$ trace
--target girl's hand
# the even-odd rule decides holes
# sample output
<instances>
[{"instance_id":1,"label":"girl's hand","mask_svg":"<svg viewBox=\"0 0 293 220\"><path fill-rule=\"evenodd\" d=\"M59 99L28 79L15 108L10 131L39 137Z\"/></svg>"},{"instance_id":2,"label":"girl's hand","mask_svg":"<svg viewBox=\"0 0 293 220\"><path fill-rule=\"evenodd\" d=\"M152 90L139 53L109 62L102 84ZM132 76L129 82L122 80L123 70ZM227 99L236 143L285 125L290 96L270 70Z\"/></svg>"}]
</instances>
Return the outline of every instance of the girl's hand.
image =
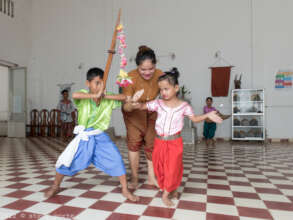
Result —
<instances>
[{"instance_id":1,"label":"girl's hand","mask_svg":"<svg viewBox=\"0 0 293 220\"><path fill-rule=\"evenodd\" d=\"M211 111L213 112L209 112L207 115L208 119L209 119L214 122L219 123L220 123L224 120L217 114L217 111Z\"/></svg>"},{"instance_id":2,"label":"girl's hand","mask_svg":"<svg viewBox=\"0 0 293 220\"><path fill-rule=\"evenodd\" d=\"M144 93L144 89L140 89L142 90L137 91L133 96L131 99L132 102L137 102L143 94Z\"/></svg>"},{"instance_id":3,"label":"girl's hand","mask_svg":"<svg viewBox=\"0 0 293 220\"><path fill-rule=\"evenodd\" d=\"M141 109L142 105L141 103L137 102L131 102L132 109Z\"/></svg>"}]
</instances>

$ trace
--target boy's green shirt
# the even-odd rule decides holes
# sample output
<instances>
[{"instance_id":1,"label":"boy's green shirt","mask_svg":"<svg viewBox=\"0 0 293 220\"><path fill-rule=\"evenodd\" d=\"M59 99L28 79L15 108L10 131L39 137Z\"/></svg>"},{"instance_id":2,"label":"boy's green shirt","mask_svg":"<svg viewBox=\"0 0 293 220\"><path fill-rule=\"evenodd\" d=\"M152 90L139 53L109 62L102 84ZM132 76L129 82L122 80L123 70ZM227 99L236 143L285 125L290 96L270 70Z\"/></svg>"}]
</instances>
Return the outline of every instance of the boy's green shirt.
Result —
<instances>
[{"instance_id":1,"label":"boy's green shirt","mask_svg":"<svg viewBox=\"0 0 293 220\"><path fill-rule=\"evenodd\" d=\"M120 107L121 107L122 102L121 101L106 99L102 99L99 105L97 106L95 102L91 99L74 99L74 103L76 106L78 110L78 125L82 125L86 128L91 128L98 129L103 131L107 129L109 126L113 109ZM78 92L81 92L88 93L88 91L84 89L83 89ZM108 93L106 94L110 94L112 93Z\"/></svg>"}]
</instances>

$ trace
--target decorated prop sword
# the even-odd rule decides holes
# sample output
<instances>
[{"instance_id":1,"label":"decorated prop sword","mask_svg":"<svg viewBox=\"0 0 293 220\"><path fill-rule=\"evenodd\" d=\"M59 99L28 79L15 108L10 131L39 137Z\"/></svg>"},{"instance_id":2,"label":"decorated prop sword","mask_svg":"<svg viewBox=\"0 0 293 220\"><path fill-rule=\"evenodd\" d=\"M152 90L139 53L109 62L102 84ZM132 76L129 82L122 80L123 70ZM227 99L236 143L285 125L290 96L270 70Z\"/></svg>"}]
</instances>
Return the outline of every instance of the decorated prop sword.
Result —
<instances>
[{"instance_id":1,"label":"decorated prop sword","mask_svg":"<svg viewBox=\"0 0 293 220\"><path fill-rule=\"evenodd\" d=\"M118 15L113 35L110 49L108 51L108 57L104 73L104 79L103 77L104 85L104 89L105 89L110 69L112 62L113 56L115 53L116 39L120 40L119 41L119 45L118 52L120 56L120 71L117 77L116 84L117 84L121 87L126 87L131 84L133 83L131 79L125 70L125 68L127 64L127 59L125 55L124 50L127 46L126 43L126 37L124 32L124 28L120 21L121 15L121 9L119 9ZM144 91L140 90L141 91L136 92L132 98L133 100L131 101L137 101L142 95Z\"/></svg>"}]
</instances>

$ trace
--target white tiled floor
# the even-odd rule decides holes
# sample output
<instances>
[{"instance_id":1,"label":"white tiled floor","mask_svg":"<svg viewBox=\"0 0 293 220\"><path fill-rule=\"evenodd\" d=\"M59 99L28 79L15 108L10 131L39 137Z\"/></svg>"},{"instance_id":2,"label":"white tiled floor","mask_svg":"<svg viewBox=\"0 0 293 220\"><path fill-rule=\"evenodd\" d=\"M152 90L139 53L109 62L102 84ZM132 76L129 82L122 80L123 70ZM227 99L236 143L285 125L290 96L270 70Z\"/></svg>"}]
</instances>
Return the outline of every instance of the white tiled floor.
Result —
<instances>
[{"instance_id":1,"label":"white tiled floor","mask_svg":"<svg viewBox=\"0 0 293 220\"><path fill-rule=\"evenodd\" d=\"M270 219L293 220L293 145L269 145L265 148L261 145L221 142L215 147L207 147L200 144L196 146L185 146L183 160L185 165L183 174L182 183L178 190L180 194L179 200L174 200L175 206L167 209L161 201L161 192L157 189L146 184L147 170L145 158L142 153L140 171L140 185L134 193L140 197L140 202L134 203L127 200L120 193L121 189L117 178L110 177L97 170L92 166L72 177L65 177L61 186L62 190L56 197L49 199L44 198L44 193L52 183L55 174L54 165L59 153L55 149L65 148L65 144L58 139L40 138L14 139L10 138L0 138L0 220L12 219L33 220L37 219L46 220L67 220L71 219L82 220L100 219L117 220L162 220L166 219L183 220L232 220L236 219L247 220ZM123 140L118 140L117 144L127 167L128 166L127 149Z\"/></svg>"}]
</instances>

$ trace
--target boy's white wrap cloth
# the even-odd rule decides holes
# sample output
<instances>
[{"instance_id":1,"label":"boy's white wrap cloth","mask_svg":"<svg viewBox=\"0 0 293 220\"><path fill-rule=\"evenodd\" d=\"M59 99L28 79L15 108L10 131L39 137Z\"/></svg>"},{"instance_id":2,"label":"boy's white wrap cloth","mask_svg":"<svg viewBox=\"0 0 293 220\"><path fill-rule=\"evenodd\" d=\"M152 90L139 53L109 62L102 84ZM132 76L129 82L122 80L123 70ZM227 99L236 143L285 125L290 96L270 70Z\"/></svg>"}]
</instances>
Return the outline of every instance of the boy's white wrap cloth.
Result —
<instances>
[{"instance_id":1,"label":"boy's white wrap cloth","mask_svg":"<svg viewBox=\"0 0 293 220\"><path fill-rule=\"evenodd\" d=\"M69 168L75 155L77 151L79 146L80 140L88 141L89 140L89 136L96 135L97 135L104 132L98 129L89 131L85 131L85 126L81 125L77 125L79 126L75 126L73 133L77 135L74 138L68 145L59 157L56 163L56 168L60 168L63 165Z\"/></svg>"}]
</instances>

